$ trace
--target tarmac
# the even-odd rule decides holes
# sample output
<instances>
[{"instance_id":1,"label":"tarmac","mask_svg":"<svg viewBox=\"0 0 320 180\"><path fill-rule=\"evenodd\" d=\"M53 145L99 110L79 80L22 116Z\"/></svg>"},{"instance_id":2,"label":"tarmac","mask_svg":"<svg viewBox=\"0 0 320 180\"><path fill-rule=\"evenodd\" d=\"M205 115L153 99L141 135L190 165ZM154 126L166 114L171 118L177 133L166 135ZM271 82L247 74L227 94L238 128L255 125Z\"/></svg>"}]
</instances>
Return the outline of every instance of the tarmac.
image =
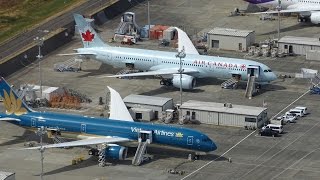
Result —
<instances>
[{"instance_id":1,"label":"tarmac","mask_svg":"<svg viewBox=\"0 0 320 180\"><path fill-rule=\"evenodd\" d=\"M257 132L241 128L206 125L196 125L188 124L183 126L197 129L207 134L218 146L217 150L195 161L187 161L189 152L160 146L153 146L148 149L148 153L154 155L154 159L140 166L132 166L131 162L135 149L130 147L128 160L115 162L110 166L98 167L97 158L88 156L86 148L58 149L50 149L45 151L44 167L45 179L148 179L227 179L319 179L320 175L320 133L318 133L320 111L319 107L320 96L308 94L310 79L280 78L266 87L256 96L249 100L244 97L245 89L245 83L235 90L221 89L220 85L223 81L211 78L198 80L196 89L183 92L183 101L192 100L208 101L255 106L262 106L263 102L267 103L268 117L278 116L292 107L299 105L308 107L310 113L305 117L301 118L295 123L285 125L283 134L279 137L260 137ZM161 87L158 79L147 78L129 79L107 78L106 75L113 74L121 70L92 60L85 60L82 65L82 71L76 72L57 72L53 70L53 64L66 61L69 57L61 57L56 54L69 53L74 49L82 46L79 37L75 37L73 41L45 57L41 63L43 85L69 87L87 95L94 101L90 105L79 112L67 110L58 110L67 113L78 113L98 116L102 112L98 104L99 97L105 97L107 92L106 86L110 86L116 90L124 97L130 94L138 94L160 96L173 98L175 102L179 102L179 89L171 87ZM173 1L163 0L161 1L151 1L151 18L153 24L183 25L187 30L199 32L216 27L225 27L241 29L252 29L256 31L256 40L260 41L275 35L276 21L260 21L256 15L228 17L231 11L236 7L245 8L247 3L239 0L225 1L221 0L209 1L183 0ZM6 122L0 122L0 171L16 172L16 179L40 179L39 175L41 171L40 153L36 151L16 150L23 147L25 142L38 140L34 133ZM320 69L320 62L314 61L308 61L303 57L296 56L275 59L267 58L255 58L267 65L278 74L288 74L292 75L300 72L300 68ZM318 32L318 26L298 23L295 17L286 17L283 21L283 35L290 35L316 37ZM7 78L8 82L18 86L24 83L39 83L38 63L36 62ZM120 15L99 27L102 37L106 41L112 37L112 33L120 21ZM147 24L145 2L129 10L136 13L138 24ZM158 41L142 41L137 45L130 47L166 50L174 51L173 48L158 47ZM244 53L234 52L214 52L215 55L233 57L246 57ZM186 172L182 175L170 174L166 171L172 167ZM72 159L78 156L83 156L86 160L76 165L71 165ZM114 46L121 46L117 42Z\"/></svg>"}]
</instances>

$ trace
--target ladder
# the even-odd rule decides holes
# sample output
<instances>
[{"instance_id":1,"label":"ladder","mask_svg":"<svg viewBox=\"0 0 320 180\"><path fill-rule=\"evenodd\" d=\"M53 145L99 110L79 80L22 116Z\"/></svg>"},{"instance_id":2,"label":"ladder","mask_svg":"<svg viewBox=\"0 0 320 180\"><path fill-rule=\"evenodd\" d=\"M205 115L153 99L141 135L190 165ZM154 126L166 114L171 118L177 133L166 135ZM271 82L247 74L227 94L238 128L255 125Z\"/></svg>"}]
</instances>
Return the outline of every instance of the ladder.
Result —
<instances>
[{"instance_id":1,"label":"ladder","mask_svg":"<svg viewBox=\"0 0 320 180\"><path fill-rule=\"evenodd\" d=\"M140 141L135 154L134 158L132 160L132 164L136 166L139 166L145 159L146 149L148 142L146 141L144 142Z\"/></svg>"},{"instance_id":2,"label":"ladder","mask_svg":"<svg viewBox=\"0 0 320 180\"><path fill-rule=\"evenodd\" d=\"M77 71L81 70L81 67L82 59L80 59L73 57L75 58L72 58L64 62L60 63L58 63L54 64L54 70L61 72L68 71Z\"/></svg>"},{"instance_id":3,"label":"ladder","mask_svg":"<svg viewBox=\"0 0 320 180\"><path fill-rule=\"evenodd\" d=\"M253 92L255 89L255 78L257 77L248 75L248 80L246 89L245 96L246 97L250 99L252 98Z\"/></svg>"},{"instance_id":4,"label":"ladder","mask_svg":"<svg viewBox=\"0 0 320 180\"><path fill-rule=\"evenodd\" d=\"M227 80L221 84L221 88L229 89L230 88L234 89L234 88L236 85L238 81L234 78L232 78Z\"/></svg>"}]
</instances>

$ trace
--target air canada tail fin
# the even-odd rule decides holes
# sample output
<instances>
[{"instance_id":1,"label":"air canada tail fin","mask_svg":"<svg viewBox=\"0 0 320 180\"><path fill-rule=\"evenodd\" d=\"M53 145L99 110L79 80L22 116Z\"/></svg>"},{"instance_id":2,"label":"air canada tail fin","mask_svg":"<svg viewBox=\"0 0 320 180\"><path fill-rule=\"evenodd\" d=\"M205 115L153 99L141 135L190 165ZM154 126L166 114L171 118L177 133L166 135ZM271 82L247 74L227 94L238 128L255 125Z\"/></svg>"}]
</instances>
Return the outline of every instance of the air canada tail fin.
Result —
<instances>
[{"instance_id":1,"label":"air canada tail fin","mask_svg":"<svg viewBox=\"0 0 320 180\"><path fill-rule=\"evenodd\" d=\"M18 116L32 111L17 95L15 92L9 85L2 76L1 78L0 76L0 95L3 99L4 106L6 110L6 114L10 115L13 114L17 115Z\"/></svg>"},{"instance_id":2,"label":"air canada tail fin","mask_svg":"<svg viewBox=\"0 0 320 180\"><path fill-rule=\"evenodd\" d=\"M79 14L75 14L73 15L82 40L83 44L85 48L98 47L106 47L110 46L108 45L102 41L102 40L93 28L91 27L90 22L85 19L82 15Z\"/></svg>"}]
</instances>

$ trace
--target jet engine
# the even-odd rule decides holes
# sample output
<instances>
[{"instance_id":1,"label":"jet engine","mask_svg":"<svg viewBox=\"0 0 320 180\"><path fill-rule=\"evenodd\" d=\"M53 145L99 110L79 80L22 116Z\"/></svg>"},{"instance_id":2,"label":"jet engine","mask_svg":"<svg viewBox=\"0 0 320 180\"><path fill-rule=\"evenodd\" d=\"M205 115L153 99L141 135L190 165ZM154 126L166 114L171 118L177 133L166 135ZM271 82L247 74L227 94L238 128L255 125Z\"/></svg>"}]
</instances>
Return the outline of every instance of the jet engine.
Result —
<instances>
[{"instance_id":1,"label":"jet engine","mask_svg":"<svg viewBox=\"0 0 320 180\"><path fill-rule=\"evenodd\" d=\"M122 146L108 146L105 150L105 154L106 158L109 158L117 160L124 160L127 156L127 148Z\"/></svg>"},{"instance_id":2,"label":"jet engine","mask_svg":"<svg viewBox=\"0 0 320 180\"><path fill-rule=\"evenodd\" d=\"M192 76L184 74L182 74L182 88L185 89L193 89L195 87L196 83L196 79ZM175 87L180 88L180 74L173 74L172 85Z\"/></svg>"},{"instance_id":3,"label":"jet engine","mask_svg":"<svg viewBox=\"0 0 320 180\"><path fill-rule=\"evenodd\" d=\"M314 24L319 24L320 22L320 12L312 12L310 17L310 21Z\"/></svg>"}]
</instances>

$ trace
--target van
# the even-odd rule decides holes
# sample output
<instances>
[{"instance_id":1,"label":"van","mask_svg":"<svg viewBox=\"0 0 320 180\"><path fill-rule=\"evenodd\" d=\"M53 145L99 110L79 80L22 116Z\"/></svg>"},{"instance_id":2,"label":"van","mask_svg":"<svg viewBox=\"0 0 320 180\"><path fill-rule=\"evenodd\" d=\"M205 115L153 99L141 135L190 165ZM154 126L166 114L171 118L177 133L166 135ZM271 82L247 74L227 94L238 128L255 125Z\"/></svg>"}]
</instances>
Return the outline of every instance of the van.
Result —
<instances>
[{"instance_id":1,"label":"van","mask_svg":"<svg viewBox=\"0 0 320 180\"><path fill-rule=\"evenodd\" d=\"M305 115L308 114L307 109L307 107L299 106L298 106L293 109L299 109L303 110L303 114Z\"/></svg>"},{"instance_id":2,"label":"van","mask_svg":"<svg viewBox=\"0 0 320 180\"><path fill-rule=\"evenodd\" d=\"M303 117L304 115L303 110L301 109L290 109L289 112L293 114L296 114L297 117Z\"/></svg>"},{"instance_id":3,"label":"van","mask_svg":"<svg viewBox=\"0 0 320 180\"><path fill-rule=\"evenodd\" d=\"M264 127L265 128L269 128L273 130L273 131L277 131L278 133L282 133L283 131L283 126L282 125L274 124L269 124Z\"/></svg>"}]
</instances>

